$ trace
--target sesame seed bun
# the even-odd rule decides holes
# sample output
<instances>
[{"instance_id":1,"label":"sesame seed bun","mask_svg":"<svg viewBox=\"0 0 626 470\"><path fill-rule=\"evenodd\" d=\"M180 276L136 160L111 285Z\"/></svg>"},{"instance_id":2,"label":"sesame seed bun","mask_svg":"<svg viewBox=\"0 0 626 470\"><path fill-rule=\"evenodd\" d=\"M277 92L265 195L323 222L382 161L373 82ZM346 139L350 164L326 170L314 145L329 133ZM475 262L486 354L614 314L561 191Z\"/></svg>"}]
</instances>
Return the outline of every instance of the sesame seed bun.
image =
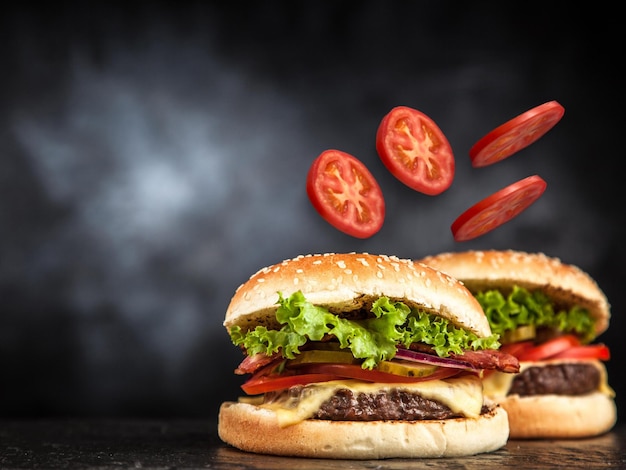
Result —
<instances>
[{"instance_id":1,"label":"sesame seed bun","mask_svg":"<svg viewBox=\"0 0 626 470\"><path fill-rule=\"evenodd\" d=\"M481 413L477 415L460 408L458 417L443 419L348 421L314 418L319 403L305 402L316 392L311 389L304 399L289 403L289 408L300 407L308 413L294 423L280 425L274 402L258 404L244 400L225 402L220 406L218 432L224 442L244 451L280 455L317 458L360 459L436 457L470 455L497 450L505 445L509 432L507 412L494 402L485 402L481 381L474 375L460 378L458 382L446 378L412 384L411 393L418 395L425 393L435 401L440 397L460 396L461 407L475 403L482 403ZM311 304L326 308L335 315L353 318L364 313L372 303L382 296L445 318L456 326L472 332L479 337L491 337L491 329L479 303L467 289L456 279L422 264L392 256L361 253L327 254L301 256L261 269L237 289L226 311L224 325L229 332L235 325L246 331L261 325L271 329L280 328L276 319L279 291L285 298L300 290ZM370 394L389 396L407 384L384 383ZM340 388L360 395L359 381L343 380ZM317 384L315 391L324 394L324 385Z\"/></svg>"},{"instance_id":2,"label":"sesame seed bun","mask_svg":"<svg viewBox=\"0 0 626 470\"><path fill-rule=\"evenodd\" d=\"M276 327L275 313L277 309L278 291L287 297L300 289L307 300L316 305L323 306L339 316L361 308L382 296L401 301L411 307L418 307L445 318L455 325L475 333L479 337L491 336L491 329L481 307L470 292L457 280L425 265L393 256L358 253L336 254L335 253L301 256L261 269L237 289L226 311L224 325L228 330L236 324L246 330L262 325L269 327Z\"/></svg>"},{"instance_id":3,"label":"sesame seed bun","mask_svg":"<svg viewBox=\"0 0 626 470\"><path fill-rule=\"evenodd\" d=\"M596 337L608 328L610 317L610 306L604 293L592 277L576 266L564 263L559 258L549 257L542 253L531 253L509 250L502 251L489 250L481 251L449 252L424 258L419 261L447 273L462 281L471 292L476 292L488 289L496 289L505 290L517 285L532 291L538 289L543 291L559 305L568 306L578 305L587 309L595 320Z\"/></svg>"},{"instance_id":4,"label":"sesame seed bun","mask_svg":"<svg viewBox=\"0 0 626 470\"><path fill-rule=\"evenodd\" d=\"M500 404L508 413L510 424L510 439L532 439L543 438L562 439L587 437L599 435L608 431L615 425L617 417L616 405L613 398L601 392L595 392L579 396L552 395L540 395L528 396L510 395L499 400Z\"/></svg>"},{"instance_id":5,"label":"sesame seed bun","mask_svg":"<svg viewBox=\"0 0 626 470\"><path fill-rule=\"evenodd\" d=\"M494 451L505 445L509 434L508 418L505 409L495 405L487 412L474 419L459 418L455 419L420 421L346 421L306 420L292 426L279 427L274 411L243 403L226 402L221 405L219 416L219 435L222 440L243 451L277 455L313 458L344 459L429 458L465 456Z\"/></svg>"}]
</instances>

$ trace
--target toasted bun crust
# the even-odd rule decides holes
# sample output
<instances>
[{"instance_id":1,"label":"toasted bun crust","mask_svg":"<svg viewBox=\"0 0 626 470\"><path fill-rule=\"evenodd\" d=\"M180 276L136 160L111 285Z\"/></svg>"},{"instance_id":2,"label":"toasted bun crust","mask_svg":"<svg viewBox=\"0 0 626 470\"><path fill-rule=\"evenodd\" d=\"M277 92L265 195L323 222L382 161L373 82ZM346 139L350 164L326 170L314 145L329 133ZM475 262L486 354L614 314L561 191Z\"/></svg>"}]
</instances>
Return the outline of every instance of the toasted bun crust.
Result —
<instances>
[{"instance_id":1,"label":"toasted bun crust","mask_svg":"<svg viewBox=\"0 0 626 470\"><path fill-rule=\"evenodd\" d=\"M237 289L226 312L224 325L228 330L234 325L240 325L245 331L258 325L275 326L275 312L277 308L278 291L287 297L300 289L310 303L327 307L332 312L338 314L356 310L382 296L386 296L393 300L401 300L411 307L420 307L447 319L456 325L471 331L480 337L491 336L490 326L480 306L473 296L461 283L447 275L421 264L391 256L360 253L334 254L333 253L301 256L261 269Z\"/></svg>"},{"instance_id":2,"label":"toasted bun crust","mask_svg":"<svg viewBox=\"0 0 626 470\"><path fill-rule=\"evenodd\" d=\"M241 450L257 453L314 458L356 459L408 458L465 456L497 450L505 445L509 434L507 414L501 407L495 405L488 414L483 414L477 419L456 419L425 421L374 421L368 422L308 420L282 428L278 426L275 413L270 410L243 403L225 402L220 407L218 434L223 441Z\"/></svg>"},{"instance_id":3,"label":"toasted bun crust","mask_svg":"<svg viewBox=\"0 0 626 470\"><path fill-rule=\"evenodd\" d=\"M494 375L496 383L500 383L502 388L494 388L490 378L486 379L485 394L494 393L491 399L501 404L509 412L510 438L574 438L595 436L610 430L616 423L617 413L613 390L608 386L606 368L602 362L594 359L568 360L557 360L521 362L522 369L529 367L540 367L551 364L573 362L588 363L598 368L603 376L597 390L588 394L576 396L550 394L529 396L507 395L509 389ZM497 373L501 378L506 376Z\"/></svg>"},{"instance_id":4,"label":"toasted bun crust","mask_svg":"<svg viewBox=\"0 0 626 470\"><path fill-rule=\"evenodd\" d=\"M510 438L524 439L529 438L576 438L596 436L607 432L615 425L617 417L616 405L613 399L605 394L598 392L582 396L542 395L523 397L516 395L511 395L499 400L502 407L506 409L509 416Z\"/></svg>"},{"instance_id":5,"label":"toasted bun crust","mask_svg":"<svg viewBox=\"0 0 626 470\"><path fill-rule=\"evenodd\" d=\"M588 309L596 321L596 337L608 328L610 317L610 306L604 293L590 275L573 265L563 263L560 259L546 256L542 253L531 253L509 250L504 251L490 250L482 251L450 252L424 258L419 261L449 274L460 280L473 292L490 288L507 289L516 284L531 290L541 289L559 304L568 306L576 304Z\"/></svg>"}]
</instances>

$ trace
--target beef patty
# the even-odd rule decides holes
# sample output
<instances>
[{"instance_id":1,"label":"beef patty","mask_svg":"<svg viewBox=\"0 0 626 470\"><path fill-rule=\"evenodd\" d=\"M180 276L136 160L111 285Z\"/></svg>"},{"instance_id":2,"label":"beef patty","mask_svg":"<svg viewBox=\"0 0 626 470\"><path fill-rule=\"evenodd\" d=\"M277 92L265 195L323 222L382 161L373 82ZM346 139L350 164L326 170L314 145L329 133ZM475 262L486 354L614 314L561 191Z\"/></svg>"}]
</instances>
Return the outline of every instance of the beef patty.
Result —
<instances>
[{"instance_id":1,"label":"beef patty","mask_svg":"<svg viewBox=\"0 0 626 470\"><path fill-rule=\"evenodd\" d=\"M581 363L561 363L556 364L532 367L526 369L515 377L508 393L509 395L516 394L523 396L550 394L568 395L572 396L586 394L598 389L601 378L600 371L591 364Z\"/></svg>"},{"instance_id":2,"label":"beef patty","mask_svg":"<svg viewBox=\"0 0 626 470\"><path fill-rule=\"evenodd\" d=\"M314 417L318 419L344 421L406 420L410 421L444 419L461 417L459 413L454 413L449 407L436 401L428 399L416 394L400 390L372 394L364 393L356 393L347 389L339 389L331 398L324 402ZM482 413L487 412L487 408L483 407Z\"/></svg>"}]
</instances>

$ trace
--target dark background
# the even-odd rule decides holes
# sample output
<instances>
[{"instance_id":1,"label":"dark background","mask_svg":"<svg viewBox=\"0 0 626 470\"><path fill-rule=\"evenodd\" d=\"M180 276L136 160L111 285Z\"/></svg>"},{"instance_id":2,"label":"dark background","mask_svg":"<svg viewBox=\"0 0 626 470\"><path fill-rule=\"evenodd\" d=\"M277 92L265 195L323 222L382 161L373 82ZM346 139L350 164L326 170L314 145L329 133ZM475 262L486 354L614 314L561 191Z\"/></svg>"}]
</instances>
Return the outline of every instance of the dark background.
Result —
<instances>
[{"instance_id":1,"label":"dark background","mask_svg":"<svg viewBox=\"0 0 626 470\"><path fill-rule=\"evenodd\" d=\"M336 1L330 2L95 2L4 5L0 27L0 416L216 416L220 401L237 398L242 378L231 374L241 358L222 326L225 310L236 287L261 267L304 253L362 251L417 258L442 251L487 248L541 251L582 267L596 279L614 307L610 329L598 339L610 345L609 379L616 391L619 416L624 417L626 386L620 364L626 357L622 268L626 262L623 196L624 79L620 70L624 51L623 15L599 1L578 10L551 2L453 2ZM425 196L408 189L390 175L377 157L373 141L380 118L396 105L413 106L431 116L446 134L456 154L457 172L453 187L438 197ZM354 239L328 226L312 208L305 193L305 175L312 160L326 148L338 148L358 156L377 177L387 201L387 217L383 229L369 240ZM539 174L549 185L542 198L519 217L479 239L455 244L449 226L465 208L495 191L530 174ZM522 112L549 100L557 100L567 109L561 122L537 143L497 165L473 170L467 152L487 131Z\"/></svg>"}]
</instances>

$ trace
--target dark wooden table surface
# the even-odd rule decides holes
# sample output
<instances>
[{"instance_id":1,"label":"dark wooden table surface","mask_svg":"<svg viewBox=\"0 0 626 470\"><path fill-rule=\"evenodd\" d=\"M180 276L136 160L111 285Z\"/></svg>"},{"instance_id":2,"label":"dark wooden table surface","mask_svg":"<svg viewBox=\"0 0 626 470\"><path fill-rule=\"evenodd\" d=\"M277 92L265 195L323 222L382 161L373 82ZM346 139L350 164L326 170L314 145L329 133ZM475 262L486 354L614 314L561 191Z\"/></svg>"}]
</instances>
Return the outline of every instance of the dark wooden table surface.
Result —
<instances>
[{"instance_id":1,"label":"dark wooden table surface","mask_svg":"<svg viewBox=\"0 0 626 470\"><path fill-rule=\"evenodd\" d=\"M612 432L596 438L579 440L509 441L505 448L492 453L453 459L422 459L410 460L400 459L355 461L287 458L244 453L224 445L217 436L216 422L209 420L8 420L0 421L0 469L113 468L164 468L257 469L285 470L304 469L318 470L331 469L395 469L402 470L424 468L468 469L537 468L626 468L626 423L619 423Z\"/></svg>"}]
</instances>

